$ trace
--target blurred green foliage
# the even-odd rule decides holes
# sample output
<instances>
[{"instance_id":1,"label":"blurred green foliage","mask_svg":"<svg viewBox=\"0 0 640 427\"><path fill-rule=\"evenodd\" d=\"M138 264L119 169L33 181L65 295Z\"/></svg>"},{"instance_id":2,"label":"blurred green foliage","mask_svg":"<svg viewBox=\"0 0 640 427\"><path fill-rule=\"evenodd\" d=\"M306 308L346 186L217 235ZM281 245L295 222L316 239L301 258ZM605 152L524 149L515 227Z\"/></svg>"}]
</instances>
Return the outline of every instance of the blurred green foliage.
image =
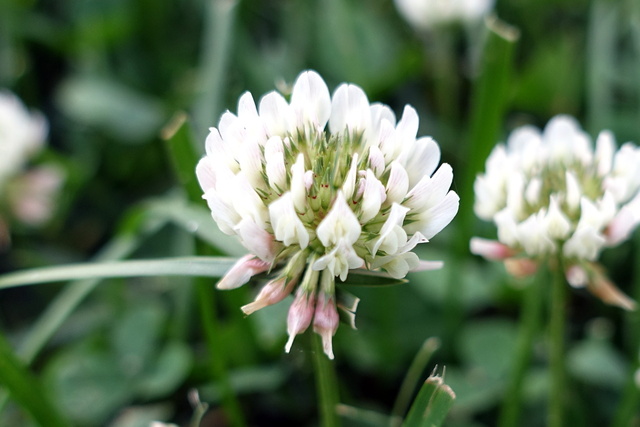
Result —
<instances>
[{"instance_id":1,"label":"blurred green foliage","mask_svg":"<svg viewBox=\"0 0 640 427\"><path fill-rule=\"evenodd\" d=\"M344 81L360 84L372 100L388 103L398 114L407 102L420 111L420 135L433 135L442 147L443 160L454 165L454 189L464 195L463 169L469 164L471 118L472 96L481 63L484 27L446 27L438 34L418 34L401 19L390 0L239 1L7 0L0 2L0 86L16 92L28 105L43 112L50 121L49 147L40 160L55 157L69 173L63 198L51 223L42 229L12 228L12 248L0 255L0 271L89 260L110 242L140 231L144 224L118 225L134 209L162 219L162 226L137 241L128 256L139 258L239 253L213 229L203 202L190 200L175 174L172 149L161 139L161 131L176 111L187 111L195 142L177 172L193 170L188 159L202 152L207 128L215 125L222 110L235 111L238 96L247 89L256 97L275 88L285 90L302 69L315 68L332 88ZM186 425L194 412L186 397L194 387L211 406L201 426L227 425L232 417L223 402L231 391L249 425L315 425L317 417L308 355L296 344L291 354L284 354L286 307L282 303L245 318L238 309L255 295L255 286L210 294L204 302L189 278L108 279L79 302L31 366L42 380L49 397L75 426L139 427L154 419ZM474 219L466 231L459 231L456 221L421 250L421 258L446 260L444 270L411 274L408 284L382 288L345 287L361 299L355 331L341 326L335 338L336 362L342 402L374 413L389 414L408 365L426 338L438 335L444 345L434 361L446 365L445 380L457 394L447 425L462 427L494 426L504 397L516 338L523 283L509 279L500 265L483 262L466 253L465 233L492 236L494 229ZM498 0L494 13L519 31L497 140L522 123L544 124L553 114L574 114L593 135L604 127L614 131L619 143L640 138L640 4L633 0ZM609 425L629 383L630 371L639 364L640 318L637 313L623 313L577 291L571 293L568 362L572 390L568 393L574 425ZM0 328L18 347L38 317L62 291L60 284L0 291ZM540 333L533 348L532 367L525 379L525 403L521 426L543 426L548 378L544 335ZM640 300L639 239L603 254L617 285ZM11 400L0 414L0 425L31 426L32 422ZM210 305L218 326L209 342L198 304ZM640 413L633 400L622 420L640 422ZM470 211L473 201L463 198L460 209ZM439 73L441 60L450 68L444 77Z\"/></svg>"}]
</instances>

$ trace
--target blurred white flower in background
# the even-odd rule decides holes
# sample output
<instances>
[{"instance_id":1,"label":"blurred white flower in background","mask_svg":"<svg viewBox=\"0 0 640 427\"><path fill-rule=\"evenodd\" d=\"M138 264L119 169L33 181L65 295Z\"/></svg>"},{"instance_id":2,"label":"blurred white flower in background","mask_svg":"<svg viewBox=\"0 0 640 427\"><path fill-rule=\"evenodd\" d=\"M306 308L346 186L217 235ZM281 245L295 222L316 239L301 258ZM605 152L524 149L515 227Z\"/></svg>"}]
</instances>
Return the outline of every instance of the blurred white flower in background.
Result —
<instances>
[{"instance_id":1,"label":"blurred white flower in background","mask_svg":"<svg viewBox=\"0 0 640 427\"><path fill-rule=\"evenodd\" d=\"M417 244L426 242L446 226L457 213L459 200L456 193L449 190L453 177L449 164L440 165L440 151L436 142L428 137L416 138L419 120L415 110L407 105L399 122L388 106L369 102L361 87L350 84L341 84L331 97L322 77L312 71L305 71L296 79L289 103L280 93L272 92L262 97L257 107L250 92L240 96L237 115L227 112L223 114L217 128L212 128L206 142L206 155L198 164L196 172L213 217L223 232L236 235L251 254L241 259L220 282L218 287L228 289L241 286L255 274L274 271L274 278L266 284L254 302L242 308L247 314L283 299L293 292L295 296L288 315L289 350L295 336L313 324L314 330L322 336L325 354L333 358L331 341L338 325L338 307L352 319L356 305L345 307L336 296L335 279L345 280L353 269L383 270L393 278L401 278L414 268L440 268L439 262L422 263L412 251Z\"/></svg>"},{"instance_id":2,"label":"blurred white flower in background","mask_svg":"<svg viewBox=\"0 0 640 427\"><path fill-rule=\"evenodd\" d=\"M480 20L492 10L494 4L494 0L395 0L396 7L405 20L406 20L414 27L419 30L425 31L441 25L445 25L458 22L463 23L469 23Z\"/></svg>"},{"instance_id":3,"label":"blurred white flower in background","mask_svg":"<svg viewBox=\"0 0 640 427\"><path fill-rule=\"evenodd\" d=\"M617 152L613 134L603 130L597 138L594 149L591 139L573 117L557 116L550 120L543 131L531 126L518 127L510 134L506 145L497 145L487 160L485 173L478 176L475 182L475 212L481 218L496 223L498 242L475 238L471 242L471 251L490 259L504 259L509 270L516 275L531 274L539 262L551 255L562 255L568 282L574 287L586 287L606 302L630 309L636 304L619 291L604 275L601 267L594 262L605 247L614 246L627 239L640 221L640 149L631 143L624 143Z\"/></svg>"},{"instance_id":4,"label":"blurred white flower in background","mask_svg":"<svg viewBox=\"0 0 640 427\"><path fill-rule=\"evenodd\" d=\"M6 91L0 91L0 189L8 179L23 169L29 159L43 147L47 133L47 121L39 112L29 112L16 96Z\"/></svg>"},{"instance_id":5,"label":"blurred white flower in background","mask_svg":"<svg viewBox=\"0 0 640 427\"><path fill-rule=\"evenodd\" d=\"M49 219L54 211L56 200L65 178L64 170L54 165L41 165L27 170L28 162L43 149L49 128L46 119L38 112L30 112L16 96L6 91L0 91L0 205L8 209L0 213L0 246L7 246L9 241L9 229L7 221L12 217L27 225L34 226L41 225Z\"/></svg>"}]
</instances>

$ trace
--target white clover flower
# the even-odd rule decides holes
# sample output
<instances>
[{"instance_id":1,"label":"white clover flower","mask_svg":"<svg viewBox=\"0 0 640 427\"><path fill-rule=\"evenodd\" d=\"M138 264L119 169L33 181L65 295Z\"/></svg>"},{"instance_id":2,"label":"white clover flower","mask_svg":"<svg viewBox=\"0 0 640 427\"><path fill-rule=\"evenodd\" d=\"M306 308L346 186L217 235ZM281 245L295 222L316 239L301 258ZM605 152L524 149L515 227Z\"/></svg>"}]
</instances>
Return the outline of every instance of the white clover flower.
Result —
<instances>
[{"instance_id":1,"label":"white clover flower","mask_svg":"<svg viewBox=\"0 0 640 427\"><path fill-rule=\"evenodd\" d=\"M45 119L41 114L29 112L17 97L6 91L0 91L0 188L6 183L7 179L21 171L31 156L41 148L45 140L47 132L47 124Z\"/></svg>"},{"instance_id":2,"label":"white clover flower","mask_svg":"<svg viewBox=\"0 0 640 427\"><path fill-rule=\"evenodd\" d=\"M512 257L524 257L539 261L551 255L563 256L569 283L575 286L586 286L603 299L627 308L633 308L633 302L618 291L608 282L594 262L605 247L614 246L628 238L640 221L640 148L628 142L616 152L613 134L607 130L600 133L593 148L591 139L572 117L560 115L551 119L543 131L531 126L523 126L513 131L505 144L496 146L487 160L485 173L478 176L474 185L476 198L474 208L480 218L496 223L499 243L476 238L471 241L471 251L490 259L512 259L511 265L515 267Z\"/></svg>"},{"instance_id":3,"label":"white clover flower","mask_svg":"<svg viewBox=\"0 0 640 427\"><path fill-rule=\"evenodd\" d=\"M256 106L250 92L241 95L237 114L223 113L217 128L212 128L206 142L206 153L197 166L196 173L215 221L223 232L236 235L251 254L240 260L218 286L229 289L240 286L256 273L279 269L254 302L242 308L247 314L296 293L288 316L289 350L295 336L313 324L314 330L322 336L326 355L333 357L331 339L337 328L337 308L344 308L352 317L356 307L342 307L335 294L336 276L344 282L352 269L382 270L394 278L402 278L411 270L419 268L439 268L441 263L422 263L412 251L417 244L425 242L445 227L457 213L459 197L450 188L453 177L450 166L444 163L439 169L440 153L437 143L428 137L417 138L418 117L413 107L407 106L398 123L390 108L381 104L370 104L362 89L352 84L342 84L331 96L322 78L314 71L305 71L296 79L289 102L277 92L266 94Z\"/></svg>"},{"instance_id":4,"label":"white clover flower","mask_svg":"<svg viewBox=\"0 0 640 427\"><path fill-rule=\"evenodd\" d=\"M494 0L395 0L396 7L400 13L411 25L420 30L427 30L440 25L444 25L456 22L460 22L464 23L476 21L487 15L493 7Z\"/></svg>"}]
</instances>

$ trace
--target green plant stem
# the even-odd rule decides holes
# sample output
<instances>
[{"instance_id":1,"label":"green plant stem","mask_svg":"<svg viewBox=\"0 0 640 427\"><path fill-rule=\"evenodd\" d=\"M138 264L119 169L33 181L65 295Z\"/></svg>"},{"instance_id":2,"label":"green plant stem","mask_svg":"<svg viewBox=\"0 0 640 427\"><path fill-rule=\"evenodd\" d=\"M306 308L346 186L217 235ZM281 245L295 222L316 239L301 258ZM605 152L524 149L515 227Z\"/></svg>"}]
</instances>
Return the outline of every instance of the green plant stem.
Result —
<instances>
[{"instance_id":1,"label":"green plant stem","mask_svg":"<svg viewBox=\"0 0 640 427\"><path fill-rule=\"evenodd\" d=\"M534 339L540 327L543 289L545 290L547 271L539 273L535 282L528 285L523 298L518 340L516 345L514 362L506 391L504 403L501 411L498 426L503 427L514 427L520 425L519 418L522 401L522 385L525 375L530 364Z\"/></svg>"},{"instance_id":2,"label":"green plant stem","mask_svg":"<svg viewBox=\"0 0 640 427\"><path fill-rule=\"evenodd\" d=\"M219 382L222 393L222 402L232 426L244 426L246 425L240 405L232 389L227 369L223 343L220 342L220 327L215 308L216 304L214 291L210 281L199 279L195 283L200 315L204 332L207 348L209 355L209 366L213 378Z\"/></svg>"},{"instance_id":3,"label":"green plant stem","mask_svg":"<svg viewBox=\"0 0 640 427\"><path fill-rule=\"evenodd\" d=\"M339 400L336 375L333 363L324 353L320 336L311 333L312 347L311 355L312 353L317 388L318 404L322 427L335 427L341 425L337 414L337 407Z\"/></svg>"},{"instance_id":4,"label":"green plant stem","mask_svg":"<svg viewBox=\"0 0 640 427\"><path fill-rule=\"evenodd\" d=\"M49 399L49 395L44 392L40 383L27 369L14 353L2 334L0 334L0 385L5 386L13 400L28 412L41 426L64 427L69 425L59 413L57 409Z\"/></svg>"},{"instance_id":5,"label":"green plant stem","mask_svg":"<svg viewBox=\"0 0 640 427\"><path fill-rule=\"evenodd\" d=\"M565 381L565 363L564 365L565 350L566 295L567 288L562 261L559 256L554 274L554 278L552 282L551 295L549 330L551 387L549 397L548 427L563 427L564 411L564 397L567 391Z\"/></svg>"}]
</instances>

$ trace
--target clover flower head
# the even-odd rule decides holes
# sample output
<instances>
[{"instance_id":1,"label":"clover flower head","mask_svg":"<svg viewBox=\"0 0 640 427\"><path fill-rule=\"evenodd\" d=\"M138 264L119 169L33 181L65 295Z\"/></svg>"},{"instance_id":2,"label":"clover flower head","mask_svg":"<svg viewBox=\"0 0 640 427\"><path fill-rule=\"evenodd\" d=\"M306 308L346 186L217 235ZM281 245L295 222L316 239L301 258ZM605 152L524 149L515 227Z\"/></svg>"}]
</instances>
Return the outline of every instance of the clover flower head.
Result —
<instances>
[{"instance_id":1,"label":"clover flower head","mask_svg":"<svg viewBox=\"0 0 640 427\"><path fill-rule=\"evenodd\" d=\"M604 248L614 246L627 239L640 221L640 149L631 143L624 143L617 152L613 133L603 130L597 137L594 150L591 138L580 127L577 121L569 116L562 115L552 118L542 131L532 126L525 126L515 129L508 138L507 143L496 146L487 160L485 173L478 176L474 185L476 199L474 207L476 214L482 219L494 222L497 226L498 242L475 238L471 242L471 251L490 259L507 259L509 269L526 274L533 271L532 264L552 255L563 257L568 282L574 286L586 286L603 300L631 309L634 304L608 281L595 261Z\"/></svg>"},{"instance_id":2,"label":"clover flower head","mask_svg":"<svg viewBox=\"0 0 640 427\"><path fill-rule=\"evenodd\" d=\"M414 27L419 30L429 30L435 27L456 22L460 22L464 23L476 21L487 15L493 7L494 0L395 0L396 7L402 16Z\"/></svg>"},{"instance_id":3,"label":"clover flower head","mask_svg":"<svg viewBox=\"0 0 640 427\"><path fill-rule=\"evenodd\" d=\"M29 158L43 146L47 132L47 124L45 119L40 113L28 111L19 99L8 91L0 91L0 186L4 185L9 178L19 172L24 166Z\"/></svg>"},{"instance_id":4,"label":"clover flower head","mask_svg":"<svg viewBox=\"0 0 640 427\"><path fill-rule=\"evenodd\" d=\"M406 106L399 122L388 106L369 102L361 87L351 84L341 84L331 96L323 79L313 70L298 75L289 100L275 91L267 94L256 104L248 91L240 97L237 114L225 112L206 140L206 153L197 166L196 173L215 221L223 232L237 236L250 254L240 260L220 282L219 287L232 288L244 284L255 274L268 271L275 277L265 285L254 302L243 307L246 314L283 299L290 294L295 294L288 316L289 350L296 335L311 327L322 336L325 353L333 358L331 339L338 326L338 309L353 317L356 307L345 307L336 294L336 278L344 282L353 269L381 270L393 278L401 278L418 267L438 268L438 263L421 263L413 249L442 230L457 213L459 200L456 193L449 190L453 177L451 167L445 163L439 167L440 151L436 142L430 137L417 138L418 116L412 107Z\"/></svg>"}]
</instances>

